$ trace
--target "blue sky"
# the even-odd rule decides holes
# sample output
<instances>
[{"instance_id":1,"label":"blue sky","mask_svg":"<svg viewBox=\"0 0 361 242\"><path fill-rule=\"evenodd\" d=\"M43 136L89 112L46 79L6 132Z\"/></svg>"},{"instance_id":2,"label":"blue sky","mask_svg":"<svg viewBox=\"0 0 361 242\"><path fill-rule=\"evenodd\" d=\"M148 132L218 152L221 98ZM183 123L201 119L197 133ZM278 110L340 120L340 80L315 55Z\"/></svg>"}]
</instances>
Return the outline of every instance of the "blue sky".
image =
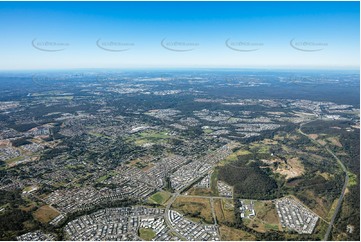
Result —
<instances>
[{"instance_id":1,"label":"blue sky","mask_svg":"<svg viewBox=\"0 0 361 242\"><path fill-rule=\"evenodd\" d=\"M358 68L360 56L359 40L360 32L359 19L360 11L358 2L32 2L0 2L0 70L19 69L124 68L210 67L269 68L327 68L331 69Z\"/></svg>"}]
</instances>

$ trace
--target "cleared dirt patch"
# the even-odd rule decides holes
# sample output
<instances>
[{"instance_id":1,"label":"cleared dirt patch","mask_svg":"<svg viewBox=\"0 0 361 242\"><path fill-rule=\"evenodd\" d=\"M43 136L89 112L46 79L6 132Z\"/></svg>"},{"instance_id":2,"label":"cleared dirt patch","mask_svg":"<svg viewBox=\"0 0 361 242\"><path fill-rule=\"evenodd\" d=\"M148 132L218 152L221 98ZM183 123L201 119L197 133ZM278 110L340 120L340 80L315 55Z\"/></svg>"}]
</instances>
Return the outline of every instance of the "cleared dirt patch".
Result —
<instances>
[{"instance_id":1,"label":"cleared dirt patch","mask_svg":"<svg viewBox=\"0 0 361 242\"><path fill-rule=\"evenodd\" d=\"M301 162L298 158L292 158L287 160L287 164L284 165L286 166L279 168L281 169L277 169L277 173L278 172L281 174L286 176L286 179L288 179L300 176L304 173L304 167Z\"/></svg>"},{"instance_id":2,"label":"cleared dirt patch","mask_svg":"<svg viewBox=\"0 0 361 242\"><path fill-rule=\"evenodd\" d=\"M327 180L329 180L334 177L334 175L326 172L320 173L322 172L317 172L317 174L318 174Z\"/></svg>"},{"instance_id":3,"label":"cleared dirt patch","mask_svg":"<svg viewBox=\"0 0 361 242\"><path fill-rule=\"evenodd\" d=\"M324 146L328 143L325 141L320 139L316 141L321 145Z\"/></svg>"},{"instance_id":4,"label":"cleared dirt patch","mask_svg":"<svg viewBox=\"0 0 361 242\"><path fill-rule=\"evenodd\" d=\"M33 215L35 218L36 219L42 223L47 223L51 221L53 219L59 215L59 212L54 209L48 205L44 205L34 212Z\"/></svg>"},{"instance_id":5,"label":"cleared dirt patch","mask_svg":"<svg viewBox=\"0 0 361 242\"><path fill-rule=\"evenodd\" d=\"M317 139L319 137L318 134L309 134L308 136L312 139Z\"/></svg>"},{"instance_id":6,"label":"cleared dirt patch","mask_svg":"<svg viewBox=\"0 0 361 242\"><path fill-rule=\"evenodd\" d=\"M268 139L264 139L263 142L265 145L275 145L279 143L275 140Z\"/></svg>"},{"instance_id":7,"label":"cleared dirt patch","mask_svg":"<svg viewBox=\"0 0 361 242\"><path fill-rule=\"evenodd\" d=\"M308 151L317 151L320 149L318 147L312 146L308 146L304 148Z\"/></svg>"},{"instance_id":8,"label":"cleared dirt patch","mask_svg":"<svg viewBox=\"0 0 361 242\"><path fill-rule=\"evenodd\" d=\"M301 161L297 158L292 158L286 160L286 161L276 158L278 159L267 160L263 160L261 161L268 165L274 173L278 173L285 176L286 180L287 179L293 178L301 176L304 172L304 166L303 166Z\"/></svg>"},{"instance_id":9,"label":"cleared dirt patch","mask_svg":"<svg viewBox=\"0 0 361 242\"><path fill-rule=\"evenodd\" d=\"M332 143L330 144L334 144L333 145L338 147L342 147L342 145L337 137L330 137L326 139L330 142Z\"/></svg>"},{"instance_id":10,"label":"cleared dirt patch","mask_svg":"<svg viewBox=\"0 0 361 242\"><path fill-rule=\"evenodd\" d=\"M295 135L287 135L287 139L295 141L299 139L299 136Z\"/></svg>"}]
</instances>

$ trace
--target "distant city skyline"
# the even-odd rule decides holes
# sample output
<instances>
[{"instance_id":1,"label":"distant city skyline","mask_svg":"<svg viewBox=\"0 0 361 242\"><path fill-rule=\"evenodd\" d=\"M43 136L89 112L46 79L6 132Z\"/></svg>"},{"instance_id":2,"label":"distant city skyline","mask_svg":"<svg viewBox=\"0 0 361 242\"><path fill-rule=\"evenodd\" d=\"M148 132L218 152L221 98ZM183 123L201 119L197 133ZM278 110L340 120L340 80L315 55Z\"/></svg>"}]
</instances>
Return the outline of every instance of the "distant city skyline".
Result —
<instances>
[{"instance_id":1,"label":"distant city skyline","mask_svg":"<svg viewBox=\"0 0 361 242\"><path fill-rule=\"evenodd\" d=\"M126 69L159 68L216 68L341 69L358 69L360 64L360 11L359 2L352 2L0 2L0 27L2 35L0 42L0 70L19 70L99 68Z\"/></svg>"}]
</instances>

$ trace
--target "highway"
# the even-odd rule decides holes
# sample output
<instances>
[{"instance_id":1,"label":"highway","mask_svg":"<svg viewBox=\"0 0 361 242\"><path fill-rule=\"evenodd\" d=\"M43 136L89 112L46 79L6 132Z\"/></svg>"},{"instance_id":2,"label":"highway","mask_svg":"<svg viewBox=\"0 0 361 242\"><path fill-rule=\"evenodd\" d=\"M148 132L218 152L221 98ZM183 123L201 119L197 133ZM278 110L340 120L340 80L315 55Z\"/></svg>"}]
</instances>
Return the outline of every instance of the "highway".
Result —
<instances>
[{"instance_id":1,"label":"highway","mask_svg":"<svg viewBox=\"0 0 361 242\"><path fill-rule=\"evenodd\" d=\"M342 203L346 190L349 180L349 178L348 173L346 168L339 158L326 146L322 146L315 140L311 138L305 133L302 130L302 126L307 123L302 123L304 124L301 124L299 129L299 133L305 136L310 139L313 143L322 148L326 149L327 152L332 155L339 165L345 174L345 181L337 204L333 215L330 221L323 240L327 241L328 240L335 221L335 219L341 207Z\"/></svg>"},{"instance_id":2,"label":"highway","mask_svg":"<svg viewBox=\"0 0 361 242\"><path fill-rule=\"evenodd\" d=\"M337 161L342 168L345 173L345 180L340 196L335 210L330 222L327 230L324 237L324 240L328 240L328 239L337 215L341 207L342 203L342 201L346 192L347 184L348 186L349 178L348 173L346 168L344 165L332 151L327 147L326 148L326 149Z\"/></svg>"}]
</instances>

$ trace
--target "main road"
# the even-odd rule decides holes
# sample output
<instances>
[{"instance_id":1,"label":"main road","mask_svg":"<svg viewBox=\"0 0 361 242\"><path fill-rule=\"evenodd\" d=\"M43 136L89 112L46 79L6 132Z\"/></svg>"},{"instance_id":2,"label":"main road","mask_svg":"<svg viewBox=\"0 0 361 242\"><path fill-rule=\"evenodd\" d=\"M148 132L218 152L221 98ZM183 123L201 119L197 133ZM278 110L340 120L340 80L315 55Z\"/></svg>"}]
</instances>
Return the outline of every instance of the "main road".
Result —
<instances>
[{"instance_id":1,"label":"main road","mask_svg":"<svg viewBox=\"0 0 361 242\"><path fill-rule=\"evenodd\" d=\"M186 240L183 236L176 231L171 222L169 216L169 211L172 204L176 199L179 195L179 192L177 192L172 194L172 198L168 201L165 209L164 218L167 225L171 232L172 232L181 240Z\"/></svg>"},{"instance_id":2,"label":"main road","mask_svg":"<svg viewBox=\"0 0 361 242\"><path fill-rule=\"evenodd\" d=\"M299 132L300 133L308 138L315 144L320 147L325 148L328 153L332 155L339 165L345 174L345 179L341 193L338 200L335 210L329 223L329 225L324 236L324 240L326 241L328 240L335 221L335 219L341 207L349 180L349 177L348 172L346 168L339 158L326 146L322 146L314 139L310 137L305 133L302 130L302 126L307 123L304 123L300 125Z\"/></svg>"}]
</instances>

